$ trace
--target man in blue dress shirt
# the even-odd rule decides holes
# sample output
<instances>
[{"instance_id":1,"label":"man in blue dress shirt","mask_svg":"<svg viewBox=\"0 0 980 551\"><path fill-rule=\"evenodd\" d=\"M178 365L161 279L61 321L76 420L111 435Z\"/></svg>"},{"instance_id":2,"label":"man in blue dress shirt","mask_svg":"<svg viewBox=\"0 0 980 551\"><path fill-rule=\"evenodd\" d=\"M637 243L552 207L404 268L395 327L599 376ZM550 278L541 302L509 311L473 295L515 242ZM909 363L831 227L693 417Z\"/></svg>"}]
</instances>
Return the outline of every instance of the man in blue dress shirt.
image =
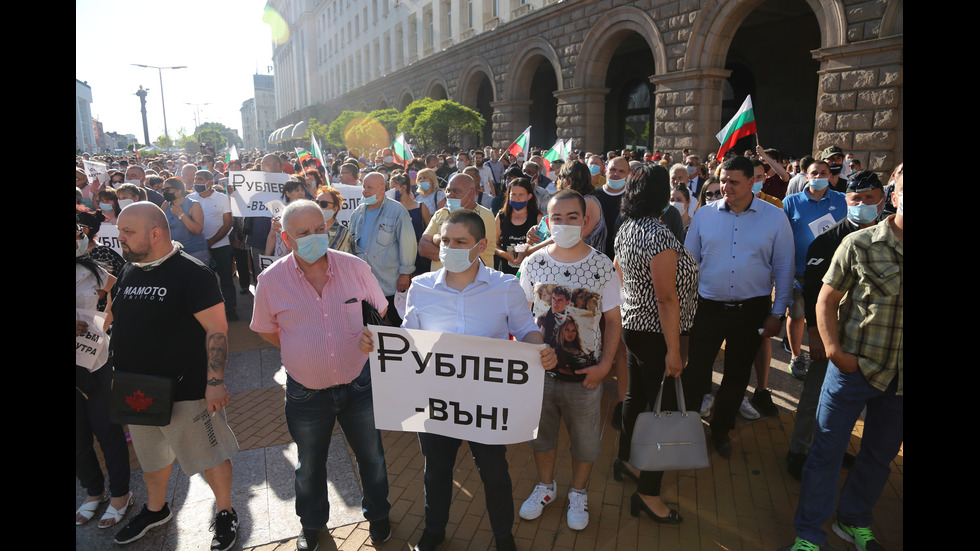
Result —
<instances>
[{"instance_id":1,"label":"man in blue dress shirt","mask_svg":"<svg viewBox=\"0 0 980 551\"><path fill-rule=\"evenodd\" d=\"M700 265L699 296L698 308L691 334L689 368L702 385L701 393L710 393L712 366L722 342L726 342L724 376L716 397L711 427L715 450L726 459L731 454L730 431L749 381L753 360L762 340L778 334L782 317L792 301L793 263L794 254L793 233L786 216L782 210L755 197L752 191L754 168L750 159L738 156L723 162L720 173L723 198L698 210L689 228L685 244ZM770 301L775 284L775 302Z\"/></svg>"}]
</instances>

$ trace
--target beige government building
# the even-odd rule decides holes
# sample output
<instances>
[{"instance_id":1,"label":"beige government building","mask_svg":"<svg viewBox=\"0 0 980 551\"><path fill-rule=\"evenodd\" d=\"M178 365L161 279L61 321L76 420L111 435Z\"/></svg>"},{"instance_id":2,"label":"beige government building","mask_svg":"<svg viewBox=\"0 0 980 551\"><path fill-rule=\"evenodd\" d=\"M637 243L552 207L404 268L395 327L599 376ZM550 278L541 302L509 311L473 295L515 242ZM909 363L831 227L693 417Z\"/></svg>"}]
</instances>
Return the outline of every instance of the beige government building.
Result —
<instances>
[{"instance_id":1,"label":"beige government building","mask_svg":"<svg viewBox=\"0 0 980 551\"><path fill-rule=\"evenodd\" d=\"M807 0L272 0L267 4L282 15L289 29L289 39L273 48L277 126L269 141L284 144L308 117L328 122L344 110L400 109L419 98L452 99L476 110L488 121L482 136L473 136L465 147L485 143L506 147L526 126L532 126L531 145L547 148L558 138L572 138L575 148L600 152L627 147L653 148L677 154L685 147L703 154L719 148L715 135L751 93L761 143L795 157L837 144L863 161L865 167L886 172L903 159L903 0Z\"/></svg>"}]
</instances>

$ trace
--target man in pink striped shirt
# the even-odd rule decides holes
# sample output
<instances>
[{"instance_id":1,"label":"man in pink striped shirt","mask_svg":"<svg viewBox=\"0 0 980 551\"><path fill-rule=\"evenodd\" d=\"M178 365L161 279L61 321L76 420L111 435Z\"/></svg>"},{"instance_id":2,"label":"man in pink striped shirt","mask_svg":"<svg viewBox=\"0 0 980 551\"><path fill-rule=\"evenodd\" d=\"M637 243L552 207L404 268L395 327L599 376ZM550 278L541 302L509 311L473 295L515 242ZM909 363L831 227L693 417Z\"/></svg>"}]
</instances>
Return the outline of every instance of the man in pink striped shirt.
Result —
<instances>
[{"instance_id":1,"label":"man in pink striped shirt","mask_svg":"<svg viewBox=\"0 0 980 551\"><path fill-rule=\"evenodd\" d=\"M375 428L368 356L357 347L364 326L361 301L369 301L383 316L388 303L367 263L352 255L328 249L329 239L319 206L308 199L291 202L282 214L283 240L292 251L260 274L256 291L251 328L280 349L287 374L285 414L290 434L297 444L299 464L296 470L296 510L303 528L297 543L298 550L316 550L319 534L329 519L326 463L329 445L335 421L339 421L347 440L355 454L363 488L362 511L369 522L372 543L379 544L390 538L387 474L380 432Z\"/></svg>"}]
</instances>

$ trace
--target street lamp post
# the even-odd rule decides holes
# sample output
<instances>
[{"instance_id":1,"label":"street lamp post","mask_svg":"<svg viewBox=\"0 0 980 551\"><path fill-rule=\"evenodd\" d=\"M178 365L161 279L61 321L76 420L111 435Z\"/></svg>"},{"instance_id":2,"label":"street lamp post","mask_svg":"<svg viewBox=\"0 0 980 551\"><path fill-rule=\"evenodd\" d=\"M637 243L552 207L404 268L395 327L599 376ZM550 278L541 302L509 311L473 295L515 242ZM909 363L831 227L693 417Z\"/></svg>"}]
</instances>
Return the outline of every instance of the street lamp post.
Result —
<instances>
[{"instance_id":1,"label":"street lamp post","mask_svg":"<svg viewBox=\"0 0 980 551\"><path fill-rule=\"evenodd\" d=\"M165 136L166 142L165 146L169 149L170 145L169 133L168 133L163 86L162 79L162 69L179 69L188 68L184 66L160 67L141 64L132 64L132 65L145 68L154 68L158 70L160 85L160 92L163 111L163 118L165 130Z\"/></svg>"}]
</instances>

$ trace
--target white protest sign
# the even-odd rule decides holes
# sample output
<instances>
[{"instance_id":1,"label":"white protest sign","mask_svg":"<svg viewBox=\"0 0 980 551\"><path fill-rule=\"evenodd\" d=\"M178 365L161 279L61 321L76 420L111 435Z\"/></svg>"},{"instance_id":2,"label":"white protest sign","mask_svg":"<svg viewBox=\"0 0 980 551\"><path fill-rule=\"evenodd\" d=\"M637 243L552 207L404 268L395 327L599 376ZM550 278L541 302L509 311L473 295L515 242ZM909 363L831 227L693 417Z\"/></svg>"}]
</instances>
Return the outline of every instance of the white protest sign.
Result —
<instances>
[{"instance_id":1,"label":"white protest sign","mask_svg":"<svg viewBox=\"0 0 980 551\"><path fill-rule=\"evenodd\" d=\"M359 205L363 198L363 187L359 186L354 186L342 184L331 185L340 192L344 199L341 209L336 216L337 220L345 227L349 226L349 221L353 212Z\"/></svg>"},{"instance_id":2,"label":"white protest sign","mask_svg":"<svg viewBox=\"0 0 980 551\"><path fill-rule=\"evenodd\" d=\"M542 402L544 377L540 353L541 346L500 339L369 325L376 348L370 356L375 422L377 429L430 433L488 444L508 444L524 442L536 438Z\"/></svg>"},{"instance_id":3,"label":"white protest sign","mask_svg":"<svg viewBox=\"0 0 980 551\"><path fill-rule=\"evenodd\" d=\"M259 267L262 272L266 269L280 258L275 256L271 256L259 255Z\"/></svg>"},{"instance_id":4,"label":"white protest sign","mask_svg":"<svg viewBox=\"0 0 980 551\"><path fill-rule=\"evenodd\" d=\"M88 323L88 329L84 335L76 335L76 365L81 366L90 371L94 371L101 367L108 355L103 353L109 340L103 329L106 317L105 313L96 311L76 309L76 319Z\"/></svg>"},{"instance_id":5,"label":"white protest sign","mask_svg":"<svg viewBox=\"0 0 980 551\"><path fill-rule=\"evenodd\" d=\"M108 183L109 179L107 171L107 167L105 163L85 160L83 162L84 170L92 187L96 187L96 180L98 180L100 187Z\"/></svg>"},{"instance_id":6,"label":"white protest sign","mask_svg":"<svg viewBox=\"0 0 980 551\"><path fill-rule=\"evenodd\" d=\"M266 207L264 203L275 200L282 200L283 185L291 177L284 173L269 173L254 171L231 171L229 175L228 186L235 191L229 194L231 202L232 215L240 217L272 217L270 212Z\"/></svg>"},{"instance_id":7,"label":"white protest sign","mask_svg":"<svg viewBox=\"0 0 980 551\"><path fill-rule=\"evenodd\" d=\"M103 223L100 227L96 240L100 246L105 246L110 248L121 256L122 254L122 250L118 238L119 233L117 226L107 223Z\"/></svg>"}]
</instances>

